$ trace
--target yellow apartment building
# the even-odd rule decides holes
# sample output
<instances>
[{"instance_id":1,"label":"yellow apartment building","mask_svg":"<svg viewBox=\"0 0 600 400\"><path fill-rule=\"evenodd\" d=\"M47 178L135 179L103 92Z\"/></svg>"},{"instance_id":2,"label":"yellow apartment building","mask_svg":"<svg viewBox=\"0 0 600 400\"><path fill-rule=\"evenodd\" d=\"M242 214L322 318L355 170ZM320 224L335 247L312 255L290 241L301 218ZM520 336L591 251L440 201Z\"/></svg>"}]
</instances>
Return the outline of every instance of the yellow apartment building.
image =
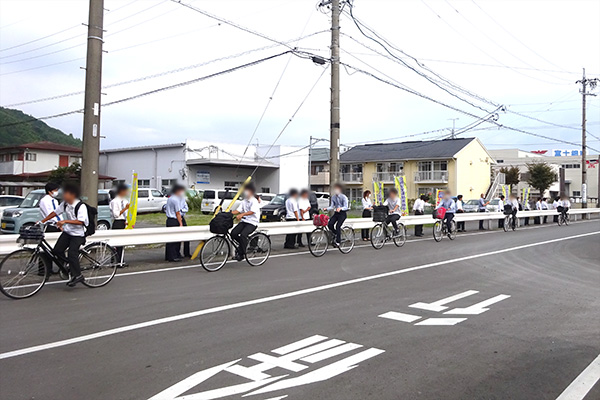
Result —
<instances>
[{"instance_id":1,"label":"yellow apartment building","mask_svg":"<svg viewBox=\"0 0 600 400\"><path fill-rule=\"evenodd\" d=\"M373 181L383 181L387 189L393 187L395 176L406 175L408 197L413 199L423 194L435 193L436 189L450 189L454 195L462 194L466 200L479 198L481 193L486 193L490 185L491 169L494 160L480 141L476 138L462 138L442 140L360 145L352 148L340 156L341 171L340 176L341 181L346 187L347 194L351 200L361 199L363 190L373 190Z\"/></svg>"}]
</instances>

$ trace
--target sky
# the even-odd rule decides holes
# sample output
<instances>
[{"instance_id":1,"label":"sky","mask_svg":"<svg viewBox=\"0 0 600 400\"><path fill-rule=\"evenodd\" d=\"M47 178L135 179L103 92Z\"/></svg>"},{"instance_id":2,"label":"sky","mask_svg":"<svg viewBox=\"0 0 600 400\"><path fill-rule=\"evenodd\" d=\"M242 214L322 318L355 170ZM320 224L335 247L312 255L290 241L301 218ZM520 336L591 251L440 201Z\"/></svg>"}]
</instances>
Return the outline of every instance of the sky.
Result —
<instances>
[{"instance_id":1,"label":"sky","mask_svg":"<svg viewBox=\"0 0 600 400\"><path fill-rule=\"evenodd\" d=\"M581 100L579 80L585 67L588 78L600 77L600 0L485 0L354 0L353 15L388 43L385 48L358 31L345 6L341 21L341 110L341 142L346 145L374 142L447 138L454 123L463 137L478 137L489 149L520 148L525 150L574 149L581 144ZM170 0L105 0L103 79L104 104L213 74L267 57L280 55L267 61L212 78L102 108L102 149L181 142L188 138L222 143L308 145L310 137L329 138L330 69L300 56L282 53L289 50L282 42L304 53L329 58L331 11L317 7L317 0L186 0L182 2L251 30L254 34L220 22ZM84 88L88 0L0 0L0 105L21 110L37 118L82 109ZM588 96L588 146L600 150L600 97ZM82 113L45 120L50 125L81 138ZM499 124L528 132L515 132L482 120L497 112ZM434 84L444 78L447 92ZM395 85L381 82L365 71ZM32 101L57 96L61 97L37 102ZM558 143L553 138L573 144Z\"/></svg>"}]
</instances>

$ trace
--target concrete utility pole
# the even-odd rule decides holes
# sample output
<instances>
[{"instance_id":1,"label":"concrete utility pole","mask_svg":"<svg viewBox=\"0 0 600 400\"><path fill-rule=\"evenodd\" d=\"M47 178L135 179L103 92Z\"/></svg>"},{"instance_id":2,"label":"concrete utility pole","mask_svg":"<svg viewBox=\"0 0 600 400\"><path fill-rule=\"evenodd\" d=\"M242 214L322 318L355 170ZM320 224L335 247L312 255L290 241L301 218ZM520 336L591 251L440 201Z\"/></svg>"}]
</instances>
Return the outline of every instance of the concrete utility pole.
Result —
<instances>
[{"instance_id":1,"label":"concrete utility pole","mask_svg":"<svg viewBox=\"0 0 600 400\"><path fill-rule=\"evenodd\" d=\"M594 94L586 92L588 84L593 90L599 82L598 78L591 79L587 79L585 75L585 68L583 68L583 78L575 83L582 84L581 95L582 93L582 163L581 167L582 175L582 185L581 189L582 201L582 208L587 208L587 175L586 144L586 96L592 95Z\"/></svg>"},{"instance_id":2,"label":"concrete utility pole","mask_svg":"<svg viewBox=\"0 0 600 400\"><path fill-rule=\"evenodd\" d=\"M339 162L340 128L340 54L339 44L340 28L339 22L340 20L340 0L331 0L332 13L331 42L331 98L330 121L330 190L332 190L334 184L338 182L340 169Z\"/></svg>"},{"instance_id":3,"label":"concrete utility pole","mask_svg":"<svg viewBox=\"0 0 600 400\"><path fill-rule=\"evenodd\" d=\"M448 120L452 120L453 121L453 125L451 133L451 139L455 139L455 121L460 119L458 118L451 118Z\"/></svg>"},{"instance_id":4,"label":"concrete utility pole","mask_svg":"<svg viewBox=\"0 0 600 400\"><path fill-rule=\"evenodd\" d=\"M84 109L83 139L81 181L82 199L92 206L97 206L98 177L99 162L100 128L101 82L102 70L103 22L104 0L90 0L89 5L88 37Z\"/></svg>"}]
</instances>

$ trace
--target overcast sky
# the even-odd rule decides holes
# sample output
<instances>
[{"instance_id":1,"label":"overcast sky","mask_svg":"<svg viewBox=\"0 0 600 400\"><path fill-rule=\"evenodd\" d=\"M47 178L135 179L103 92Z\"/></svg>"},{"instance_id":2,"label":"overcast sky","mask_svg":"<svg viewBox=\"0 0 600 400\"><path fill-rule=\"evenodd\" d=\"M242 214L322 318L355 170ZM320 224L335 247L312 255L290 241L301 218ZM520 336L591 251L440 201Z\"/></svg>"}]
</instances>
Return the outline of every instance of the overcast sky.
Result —
<instances>
[{"instance_id":1,"label":"overcast sky","mask_svg":"<svg viewBox=\"0 0 600 400\"><path fill-rule=\"evenodd\" d=\"M395 52L413 66L417 65L407 55L415 57L427 68L477 96L533 118L577 129L557 127L510 113L500 113L499 123L530 132L580 144L581 102L577 81L586 67L588 77L600 77L600 0L523 1L354 0L354 15L406 55ZM274 91L273 97L253 141L270 145L317 81L316 86L278 143L293 145L308 145L309 137L328 138L330 71L306 59L285 55L254 66L194 84L102 108L102 148L171 143L188 138L245 144L250 138ZM140 81L103 89L105 103L203 76L283 52L288 48L216 21L169 0L106 0L103 86L110 85L199 64L229 56L234 57ZM83 94L41 102L12 106L18 103L82 91L85 77L86 31L88 0L0 0L0 104L40 117L80 109L83 105ZM341 70L341 142L347 144L369 141L382 141L430 131L434 132L397 141L442 137L455 117L457 129L475 122L474 118L388 85L347 67ZM316 9L317 0L182 0L282 42L329 29L330 14ZM384 54L385 50L359 32L347 13L342 16L342 61L478 117L484 117L486 112L451 96L411 70L363 46ZM462 136L478 136L488 148L559 149L576 147L511 131L494 129L485 122ZM292 43L303 51L328 56L329 31ZM82 114L46 120L48 124L81 138ZM588 97L588 131L600 138L600 97ZM497 107L456 92L470 102L490 112ZM590 147L600 148L600 141L590 136Z\"/></svg>"}]
</instances>

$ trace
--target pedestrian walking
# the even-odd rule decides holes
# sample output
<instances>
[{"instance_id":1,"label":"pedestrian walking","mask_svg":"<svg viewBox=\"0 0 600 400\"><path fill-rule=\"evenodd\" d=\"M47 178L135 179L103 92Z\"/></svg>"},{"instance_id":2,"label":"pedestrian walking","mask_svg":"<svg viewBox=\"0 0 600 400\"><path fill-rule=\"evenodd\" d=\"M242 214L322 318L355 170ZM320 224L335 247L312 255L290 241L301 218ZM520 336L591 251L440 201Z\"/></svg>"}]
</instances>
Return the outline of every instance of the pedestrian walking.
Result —
<instances>
[{"instance_id":1,"label":"pedestrian walking","mask_svg":"<svg viewBox=\"0 0 600 400\"><path fill-rule=\"evenodd\" d=\"M371 199L371 191L366 190L363 192L362 203L362 209L363 207L362 216L364 218L372 218L372 214L373 206ZM369 233L370 233L369 229L361 229L361 236L363 241L369 241Z\"/></svg>"},{"instance_id":2,"label":"pedestrian walking","mask_svg":"<svg viewBox=\"0 0 600 400\"><path fill-rule=\"evenodd\" d=\"M128 195L128 186L122 183L117 186L115 196L111 201L109 205L112 217L114 221L112 227L113 230L122 230L126 228L126 221L129 207L129 203L127 199ZM121 247L116 247L117 257L121 267L127 266L123 261L123 252L124 248L120 246Z\"/></svg>"},{"instance_id":3,"label":"pedestrian walking","mask_svg":"<svg viewBox=\"0 0 600 400\"><path fill-rule=\"evenodd\" d=\"M457 196L456 205L456 213L465 213L463 200L463 195L459 195ZM458 222L457 223L457 231L460 232L466 232L465 225L465 221L460 221Z\"/></svg>"},{"instance_id":4,"label":"pedestrian walking","mask_svg":"<svg viewBox=\"0 0 600 400\"><path fill-rule=\"evenodd\" d=\"M285 203L286 209L286 221L300 221L300 212L298 205L298 201L299 193L297 189L291 189L288 195L288 197ZM298 240L298 236L297 232L292 234L287 234L284 244L284 248L289 249L294 249Z\"/></svg>"},{"instance_id":5,"label":"pedestrian walking","mask_svg":"<svg viewBox=\"0 0 600 400\"><path fill-rule=\"evenodd\" d=\"M489 201L486 202L485 197L486 196L482 193L479 200L478 207L478 212L481 212L485 213L487 205L489 205ZM484 225L484 221L482 218L479 222L479 230L485 230Z\"/></svg>"},{"instance_id":6,"label":"pedestrian walking","mask_svg":"<svg viewBox=\"0 0 600 400\"><path fill-rule=\"evenodd\" d=\"M188 209L185 197L185 187L179 184L177 184L172 187L171 195L167 201L165 208L166 218L166 227L179 227L188 226L184 216ZM166 244L165 253L165 260L171 262L179 262L183 260L183 256L181 254L181 242L172 242ZM184 242L184 257L191 257L189 242Z\"/></svg>"},{"instance_id":7,"label":"pedestrian walking","mask_svg":"<svg viewBox=\"0 0 600 400\"><path fill-rule=\"evenodd\" d=\"M421 195L420 198L417 198L414 203L412 208L414 213L414 215L424 215L424 211L426 203L428 199L426 195ZM423 225L415 225L414 231L416 237L420 237L424 236L423 231Z\"/></svg>"}]
</instances>

